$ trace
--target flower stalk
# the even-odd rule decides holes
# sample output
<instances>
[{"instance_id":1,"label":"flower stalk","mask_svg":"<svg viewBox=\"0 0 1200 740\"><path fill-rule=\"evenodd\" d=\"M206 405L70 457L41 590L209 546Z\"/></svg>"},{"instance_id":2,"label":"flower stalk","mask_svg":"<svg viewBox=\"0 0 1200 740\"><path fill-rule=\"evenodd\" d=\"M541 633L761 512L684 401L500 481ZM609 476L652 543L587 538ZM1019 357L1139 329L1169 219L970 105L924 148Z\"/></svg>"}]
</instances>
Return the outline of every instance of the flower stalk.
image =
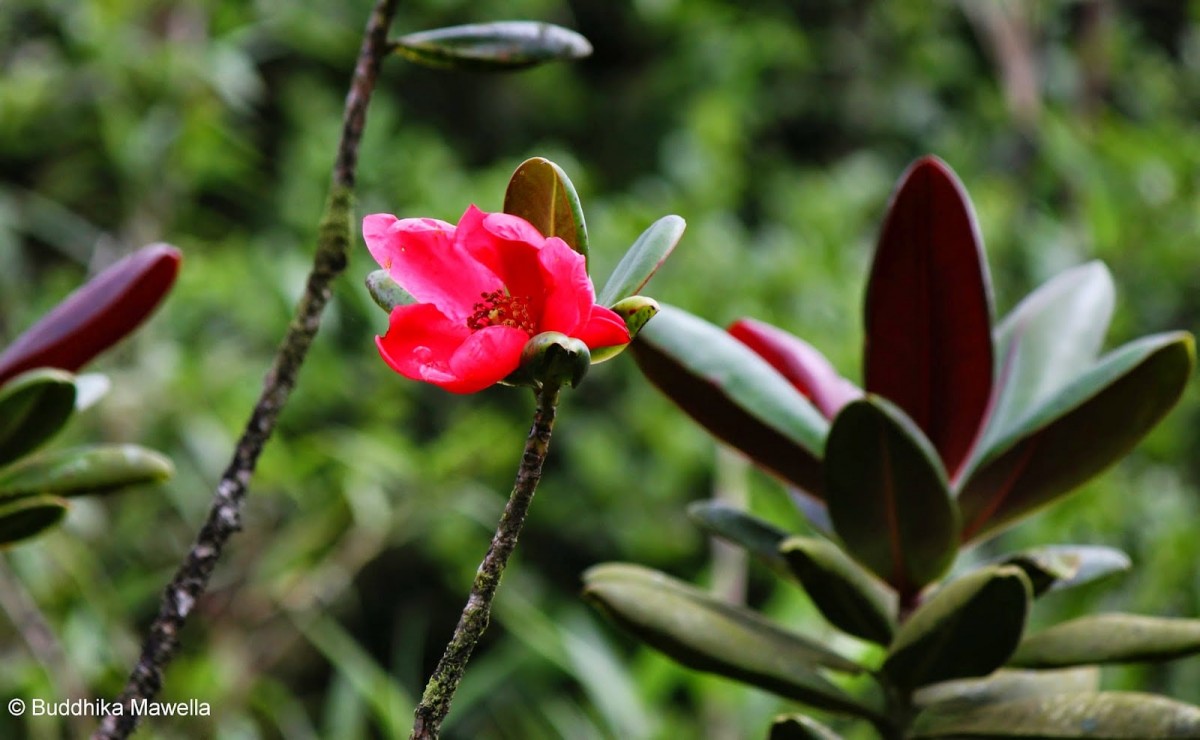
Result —
<instances>
[{"instance_id":1,"label":"flower stalk","mask_svg":"<svg viewBox=\"0 0 1200 740\"><path fill-rule=\"evenodd\" d=\"M546 383L535 391L536 410L510 497L502 515L488 550L477 571L470 594L451 639L427 683L416 711L410 740L432 740L439 737L440 727L449 711L451 703L474 649L489 624L492 602L508 560L514 550L539 481L547 454L561 387L556 383Z\"/></svg>"}]
</instances>

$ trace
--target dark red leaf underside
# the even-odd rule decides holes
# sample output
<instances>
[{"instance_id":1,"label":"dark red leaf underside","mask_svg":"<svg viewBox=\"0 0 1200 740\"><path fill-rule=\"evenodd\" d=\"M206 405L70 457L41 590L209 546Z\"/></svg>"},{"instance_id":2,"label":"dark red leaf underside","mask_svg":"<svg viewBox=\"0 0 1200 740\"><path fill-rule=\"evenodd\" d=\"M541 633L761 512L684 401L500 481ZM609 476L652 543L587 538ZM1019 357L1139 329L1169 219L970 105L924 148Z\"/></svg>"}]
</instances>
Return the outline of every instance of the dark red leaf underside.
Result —
<instances>
[{"instance_id":1,"label":"dark red leaf underside","mask_svg":"<svg viewBox=\"0 0 1200 740\"><path fill-rule=\"evenodd\" d=\"M41 367L52 367L74 372L132 331L152 312L173 284L178 271L181 253L165 243L145 247L111 265L65 299L14 341L0 356L0 383L26 370Z\"/></svg>"},{"instance_id":2,"label":"dark red leaf underside","mask_svg":"<svg viewBox=\"0 0 1200 740\"><path fill-rule=\"evenodd\" d=\"M993 361L990 283L974 215L964 189L948 166L934 157L924 157L909 167L892 199L880 238L867 289L865 313L866 335L864 379L867 391L883 396L904 409L932 442L951 478L966 460L986 413L992 386Z\"/></svg>"}]
</instances>

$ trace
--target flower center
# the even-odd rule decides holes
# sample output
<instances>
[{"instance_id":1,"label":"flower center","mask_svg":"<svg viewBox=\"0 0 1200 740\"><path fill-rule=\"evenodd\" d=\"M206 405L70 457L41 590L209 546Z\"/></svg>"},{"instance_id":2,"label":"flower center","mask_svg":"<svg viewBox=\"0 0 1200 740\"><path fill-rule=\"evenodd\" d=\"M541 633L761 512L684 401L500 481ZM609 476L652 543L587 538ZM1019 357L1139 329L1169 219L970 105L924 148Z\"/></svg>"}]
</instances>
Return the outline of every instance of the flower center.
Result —
<instances>
[{"instance_id":1,"label":"flower center","mask_svg":"<svg viewBox=\"0 0 1200 740\"><path fill-rule=\"evenodd\" d=\"M530 314L529 300L524 297L509 295L502 290L480 293L483 300L473 305L473 313L467 320L467 326L474 332L490 326L507 326L520 329L531 335L535 333L536 327Z\"/></svg>"}]
</instances>

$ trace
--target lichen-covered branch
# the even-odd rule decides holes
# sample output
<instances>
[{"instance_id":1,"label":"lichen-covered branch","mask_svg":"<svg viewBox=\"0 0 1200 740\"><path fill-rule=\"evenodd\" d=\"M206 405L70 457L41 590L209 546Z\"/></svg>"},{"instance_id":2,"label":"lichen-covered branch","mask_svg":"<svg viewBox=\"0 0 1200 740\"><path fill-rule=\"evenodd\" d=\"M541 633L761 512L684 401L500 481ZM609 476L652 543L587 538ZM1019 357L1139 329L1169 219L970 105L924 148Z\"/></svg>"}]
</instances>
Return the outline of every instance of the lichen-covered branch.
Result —
<instances>
[{"instance_id":1,"label":"lichen-covered branch","mask_svg":"<svg viewBox=\"0 0 1200 740\"><path fill-rule=\"evenodd\" d=\"M333 170L331 190L319 228L314 262L304 293L264 381L263 389L239 440L233 456L217 487L208 516L187 556L164 591L159 613L150 627L139 658L118 701L124 712L104 717L92 740L125 738L136 728L139 718L132 710L134 700L154 700L162 686L164 671L178 648L179 634L191 610L205 590L226 543L240 527L241 510L246 491L260 455L293 388L301 366L317 332L324 309L330 298L332 281L345 269L351 236L353 190L358 152L368 105L383 58L388 54L387 34L394 17L398 0L378 0L369 18L345 106L343 127Z\"/></svg>"},{"instance_id":2,"label":"lichen-covered branch","mask_svg":"<svg viewBox=\"0 0 1200 740\"><path fill-rule=\"evenodd\" d=\"M469 597L453 635L426 686L420 703L415 712L415 720L410 740L431 740L437 738L473 650L490 622L491 604L508 560L515 547L540 478L554 423L559 393L558 386L545 386L536 392L537 407L511 494L488 550L478 569Z\"/></svg>"}]
</instances>

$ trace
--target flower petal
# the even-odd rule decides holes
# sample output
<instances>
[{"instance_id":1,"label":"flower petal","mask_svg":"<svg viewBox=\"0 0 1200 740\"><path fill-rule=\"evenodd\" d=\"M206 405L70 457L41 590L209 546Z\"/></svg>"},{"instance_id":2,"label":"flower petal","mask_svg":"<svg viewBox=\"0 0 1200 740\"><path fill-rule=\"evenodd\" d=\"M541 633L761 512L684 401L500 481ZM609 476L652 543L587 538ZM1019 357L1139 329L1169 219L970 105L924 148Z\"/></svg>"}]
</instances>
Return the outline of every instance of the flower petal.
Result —
<instances>
[{"instance_id":1,"label":"flower petal","mask_svg":"<svg viewBox=\"0 0 1200 740\"><path fill-rule=\"evenodd\" d=\"M460 248L471 255L498 276L511 295L528 297L537 315L540 310L545 289L538 263L538 254L546 240L533 226L520 217L503 213L483 213L472 204L460 219L456 240Z\"/></svg>"},{"instance_id":2,"label":"flower petal","mask_svg":"<svg viewBox=\"0 0 1200 740\"><path fill-rule=\"evenodd\" d=\"M448 390L458 393L472 393L496 384L519 368L522 351L530 336L522 330L505 326L491 326L471 334L456 351L451 359L451 368L458 381L456 385L442 385Z\"/></svg>"},{"instance_id":3,"label":"flower petal","mask_svg":"<svg viewBox=\"0 0 1200 740\"><path fill-rule=\"evenodd\" d=\"M593 305L589 318L573 336L581 340L591 349L627 344L631 339L626 323L620 316L610 309L599 305Z\"/></svg>"},{"instance_id":4,"label":"flower petal","mask_svg":"<svg viewBox=\"0 0 1200 740\"><path fill-rule=\"evenodd\" d=\"M586 259L557 237L548 239L538 255L544 281L548 288L539 331L558 331L571 336L577 336L582 324L590 318L594 300L594 290L586 269Z\"/></svg>"},{"instance_id":5,"label":"flower petal","mask_svg":"<svg viewBox=\"0 0 1200 740\"><path fill-rule=\"evenodd\" d=\"M442 221L427 218L398 219L388 214L373 214L364 218L363 235L371 254L396 282L420 302L436 305L450 320L465 324L481 294L499 289L503 286L499 277L469 253L456 246L456 228Z\"/></svg>"},{"instance_id":6,"label":"flower petal","mask_svg":"<svg viewBox=\"0 0 1200 740\"><path fill-rule=\"evenodd\" d=\"M396 307L390 314L388 332L375 340L383 360L395 371L411 379L442 385L458 380L451 369L451 358L472 332L464 325L450 320L433 304L414 304Z\"/></svg>"}]
</instances>

